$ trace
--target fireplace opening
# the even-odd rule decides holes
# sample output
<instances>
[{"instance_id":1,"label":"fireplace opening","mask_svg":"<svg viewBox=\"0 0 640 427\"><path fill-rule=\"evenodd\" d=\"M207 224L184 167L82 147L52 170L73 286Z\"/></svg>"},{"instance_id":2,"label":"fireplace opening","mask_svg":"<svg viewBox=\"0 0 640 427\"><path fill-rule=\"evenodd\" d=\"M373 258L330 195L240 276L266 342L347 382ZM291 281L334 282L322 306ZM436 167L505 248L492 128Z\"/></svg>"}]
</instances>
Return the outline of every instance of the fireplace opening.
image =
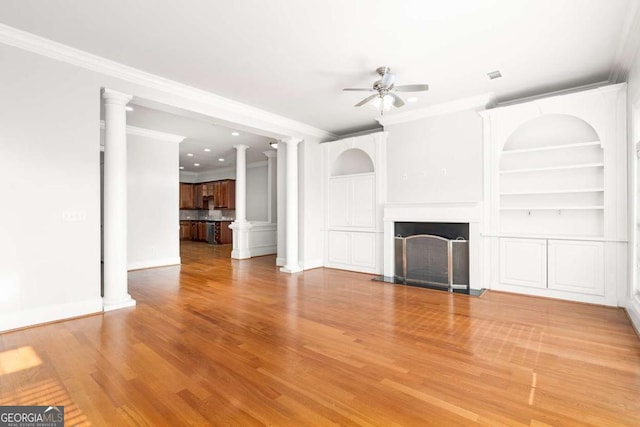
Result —
<instances>
[{"instance_id":1,"label":"fireplace opening","mask_svg":"<svg viewBox=\"0 0 640 427\"><path fill-rule=\"evenodd\" d=\"M396 222L395 227L395 273L394 277L395 281L405 284L414 284L445 289L451 292L455 290L469 291L469 223L432 223L410 222Z\"/></svg>"}]
</instances>

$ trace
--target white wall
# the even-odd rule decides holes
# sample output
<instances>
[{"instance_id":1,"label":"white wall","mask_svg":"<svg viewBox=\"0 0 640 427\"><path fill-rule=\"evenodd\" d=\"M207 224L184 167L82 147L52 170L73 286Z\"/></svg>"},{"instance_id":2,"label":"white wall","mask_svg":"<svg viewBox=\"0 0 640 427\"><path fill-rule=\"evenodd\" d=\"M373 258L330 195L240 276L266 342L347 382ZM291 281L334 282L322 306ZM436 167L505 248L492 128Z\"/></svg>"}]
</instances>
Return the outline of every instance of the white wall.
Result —
<instances>
[{"instance_id":1,"label":"white wall","mask_svg":"<svg viewBox=\"0 0 640 427\"><path fill-rule=\"evenodd\" d=\"M0 195L3 207L0 211L0 331L38 323L100 311L102 307L100 295L100 153L99 139L100 88L90 73L80 72L74 67L9 47L0 45L0 169Z\"/></svg>"},{"instance_id":2,"label":"white wall","mask_svg":"<svg viewBox=\"0 0 640 427\"><path fill-rule=\"evenodd\" d=\"M638 263L637 258L637 226L640 213L637 207L639 186L637 177L638 173L638 169L637 160L634 159L635 155L635 145L638 131L634 131L634 124L640 131L640 123L634 123L634 107L640 107L640 50L637 51L631 68L628 75L627 84L627 102L628 106L627 111L628 115L627 120L628 127L627 134L629 145L629 221L630 245L629 243L630 252L629 261L631 272L629 275L630 281L626 309L630 316L637 331L640 331L640 297L637 293L640 292L640 273L637 268ZM636 117L636 122L640 117Z\"/></svg>"},{"instance_id":3,"label":"white wall","mask_svg":"<svg viewBox=\"0 0 640 427\"><path fill-rule=\"evenodd\" d=\"M260 162L252 165L247 165L246 176L246 219L249 221L268 221L268 185L267 166L266 162Z\"/></svg>"},{"instance_id":4,"label":"white wall","mask_svg":"<svg viewBox=\"0 0 640 427\"><path fill-rule=\"evenodd\" d=\"M323 223L322 192L322 155L319 140L308 139L299 144L298 162L299 166L299 248L301 267L305 270L324 266L324 246L322 229Z\"/></svg>"},{"instance_id":5,"label":"white wall","mask_svg":"<svg viewBox=\"0 0 640 427\"><path fill-rule=\"evenodd\" d=\"M434 116L410 122L384 126L389 133L387 148L388 196L388 203L420 203L446 201L482 201L482 177L483 139L482 120L475 111L462 111L449 114Z\"/></svg>"},{"instance_id":6,"label":"white wall","mask_svg":"<svg viewBox=\"0 0 640 427\"><path fill-rule=\"evenodd\" d=\"M306 125L241 104L224 102L215 96L133 71L114 69L108 61L104 68L110 75L91 70L101 69L104 60L85 58L76 51L66 51L59 46L49 49L41 39L26 41L22 35L20 46L63 60L55 59L0 43L0 194L3 205L12 209L0 209L0 331L102 311L100 292L100 90L106 87L157 103L168 105L217 119L217 123L279 139L288 136L304 137L305 132L323 133Z\"/></svg>"},{"instance_id":7,"label":"white wall","mask_svg":"<svg viewBox=\"0 0 640 427\"><path fill-rule=\"evenodd\" d=\"M143 137L127 135L127 184L128 188L127 211L127 256L129 269L146 268L180 263L179 242L179 194L178 143L155 140Z\"/></svg>"}]
</instances>

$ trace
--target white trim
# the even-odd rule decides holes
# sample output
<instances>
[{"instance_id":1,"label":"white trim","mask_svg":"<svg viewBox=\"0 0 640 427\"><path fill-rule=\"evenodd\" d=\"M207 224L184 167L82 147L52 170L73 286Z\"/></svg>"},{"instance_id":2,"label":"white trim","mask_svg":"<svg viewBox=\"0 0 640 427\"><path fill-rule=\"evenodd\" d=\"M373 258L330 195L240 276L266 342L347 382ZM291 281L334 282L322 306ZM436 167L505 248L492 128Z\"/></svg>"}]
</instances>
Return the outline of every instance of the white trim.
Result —
<instances>
[{"instance_id":1,"label":"white trim","mask_svg":"<svg viewBox=\"0 0 640 427\"><path fill-rule=\"evenodd\" d=\"M630 298L629 303L625 308L626 311L631 321L632 325L640 336L640 294L635 294Z\"/></svg>"},{"instance_id":2,"label":"white trim","mask_svg":"<svg viewBox=\"0 0 640 427\"><path fill-rule=\"evenodd\" d=\"M128 135L132 135L149 138L154 140L166 142L181 143L187 137L159 131L148 129L127 125L126 128L126 132ZM104 120L100 120L100 129L104 131L105 125Z\"/></svg>"},{"instance_id":3,"label":"white trim","mask_svg":"<svg viewBox=\"0 0 640 427\"><path fill-rule=\"evenodd\" d=\"M287 260L283 257L277 257L276 260L276 266L281 267L285 265L286 261Z\"/></svg>"},{"instance_id":4,"label":"white trim","mask_svg":"<svg viewBox=\"0 0 640 427\"><path fill-rule=\"evenodd\" d=\"M51 306L43 306L0 315L0 332L56 321L92 314L101 313L103 310L103 301L99 296L94 298L82 301L59 304Z\"/></svg>"},{"instance_id":5,"label":"white trim","mask_svg":"<svg viewBox=\"0 0 640 427\"><path fill-rule=\"evenodd\" d=\"M254 246L250 247L249 251L250 253L250 257L252 257L268 255L276 254L277 250L277 245L265 245L263 246Z\"/></svg>"},{"instance_id":6,"label":"white trim","mask_svg":"<svg viewBox=\"0 0 640 427\"><path fill-rule=\"evenodd\" d=\"M439 104L432 105L428 107L382 117L375 119L384 127L416 120L424 118L466 110L483 110L492 107L497 101L495 94L491 93L487 93L481 95L465 98Z\"/></svg>"},{"instance_id":7,"label":"white trim","mask_svg":"<svg viewBox=\"0 0 640 427\"><path fill-rule=\"evenodd\" d=\"M77 49L0 23L0 43L18 48L80 67L152 89L182 97L197 102L203 103L228 112L244 115L254 120L265 122L305 135L321 139L337 139L336 135L318 128L242 103L168 79Z\"/></svg>"},{"instance_id":8,"label":"white trim","mask_svg":"<svg viewBox=\"0 0 640 427\"><path fill-rule=\"evenodd\" d=\"M610 72L608 80L611 83L619 83L627 80L628 73L631 67L637 51L640 45L640 9L638 1L630 1L623 25L614 60Z\"/></svg>"},{"instance_id":9,"label":"white trim","mask_svg":"<svg viewBox=\"0 0 640 427\"><path fill-rule=\"evenodd\" d=\"M128 271L138 270L143 269L161 267L177 265L181 264L181 257L173 257L171 258L165 258L141 261L129 262L127 267Z\"/></svg>"},{"instance_id":10,"label":"white trim","mask_svg":"<svg viewBox=\"0 0 640 427\"><path fill-rule=\"evenodd\" d=\"M618 90L619 88L617 84L611 84L608 80L584 85L540 94L521 98L518 98L498 103L495 108L509 107L509 106L521 104L534 101L575 94L589 95L589 91L598 89L603 92L613 92ZM620 83L621 85L625 83Z\"/></svg>"},{"instance_id":11,"label":"white trim","mask_svg":"<svg viewBox=\"0 0 640 427\"><path fill-rule=\"evenodd\" d=\"M300 261L300 265L302 269L303 270L307 270L324 267L324 264L323 259L314 259L310 260L304 260Z\"/></svg>"}]
</instances>

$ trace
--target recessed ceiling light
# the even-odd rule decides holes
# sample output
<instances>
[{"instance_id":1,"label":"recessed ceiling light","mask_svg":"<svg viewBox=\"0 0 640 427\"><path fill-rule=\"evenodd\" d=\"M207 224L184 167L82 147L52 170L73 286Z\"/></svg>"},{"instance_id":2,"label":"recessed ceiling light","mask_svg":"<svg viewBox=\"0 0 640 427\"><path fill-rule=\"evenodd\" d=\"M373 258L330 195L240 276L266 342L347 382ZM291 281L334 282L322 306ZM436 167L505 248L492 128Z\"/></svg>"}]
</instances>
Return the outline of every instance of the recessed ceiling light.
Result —
<instances>
[{"instance_id":1,"label":"recessed ceiling light","mask_svg":"<svg viewBox=\"0 0 640 427\"><path fill-rule=\"evenodd\" d=\"M199 167L201 165L198 163L194 163L195 168L196 167Z\"/></svg>"},{"instance_id":2,"label":"recessed ceiling light","mask_svg":"<svg viewBox=\"0 0 640 427\"><path fill-rule=\"evenodd\" d=\"M220 162L223 162L224 160L224 158L218 158L219 163Z\"/></svg>"},{"instance_id":3,"label":"recessed ceiling light","mask_svg":"<svg viewBox=\"0 0 640 427\"><path fill-rule=\"evenodd\" d=\"M269 144L272 148L277 149L278 147L278 143L274 141L275 142L270 142Z\"/></svg>"},{"instance_id":4,"label":"recessed ceiling light","mask_svg":"<svg viewBox=\"0 0 640 427\"><path fill-rule=\"evenodd\" d=\"M191 157L195 156L191 153L187 153L187 156Z\"/></svg>"},{"instance_id":5,"label":"recessed ceiling light","mask_svg":"<svg viewBox=\"0 0 640 427\"><path fill-rule=\"evenodd\" d=\"M231 135L234 136L239 136L239 132L232 132Z\"/></svg>"},{"instance_id":6,"label":"recessed ceiling light","mask_svg":"<svg viewBox=\"0 0 640 427\"><path fill-rule=\"evenodd\" d=\"M416 97L409 97L407 100L407 102L412 103L417 102L418 98Z\"/></svg>"},{"instance_id":7,"label":"recessed ceiling light","mask_svg":"<svg viewBox=\"0 0 640 427\"><path fill-rule=\"evenodd\" d=\"M205 148L204 150L205 152L209 152L212 150L208 148Z\"/></svg>"},{"instance_id":8,"label":"recessed ceiling light","mask_svg":"<svg viewBox=\"0 0 640 427\"><path fill-rule=\"evenodd\" d=\"M182 170L184 169L184 166L180 166L179 169Z\"/></svg>"},{"instance_id":9,"label":"recessed ceiling light","mask_svg":"<svg viewBox=\"0 0 640 427\"><path fill-rule=\"evenodd\" d=\"M128 112L134 111L134 108L131 106L126 106L125 109Z\"/></svg>"}]
</instances>

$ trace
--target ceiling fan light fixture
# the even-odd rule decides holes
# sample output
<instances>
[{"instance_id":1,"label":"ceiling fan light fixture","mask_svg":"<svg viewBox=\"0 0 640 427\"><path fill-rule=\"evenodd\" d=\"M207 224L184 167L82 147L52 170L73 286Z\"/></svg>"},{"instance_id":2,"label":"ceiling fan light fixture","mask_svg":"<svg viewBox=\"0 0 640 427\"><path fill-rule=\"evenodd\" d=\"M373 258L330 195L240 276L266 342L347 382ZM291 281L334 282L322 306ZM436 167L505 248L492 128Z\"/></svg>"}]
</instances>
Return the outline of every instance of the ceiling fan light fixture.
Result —
<instances>
[{"instance_id":1,"label":"ceiling fan light fixture","mask_svg":"<svg viewBox=\"0 0 640 427\"><path fill-rule=\"evenodd\" d=\"M393 97L387 94L381 95L375 98L371 103L373 107L381 112L389 111L393 105L394 101Z\"/></svg>"}]
</instances>

